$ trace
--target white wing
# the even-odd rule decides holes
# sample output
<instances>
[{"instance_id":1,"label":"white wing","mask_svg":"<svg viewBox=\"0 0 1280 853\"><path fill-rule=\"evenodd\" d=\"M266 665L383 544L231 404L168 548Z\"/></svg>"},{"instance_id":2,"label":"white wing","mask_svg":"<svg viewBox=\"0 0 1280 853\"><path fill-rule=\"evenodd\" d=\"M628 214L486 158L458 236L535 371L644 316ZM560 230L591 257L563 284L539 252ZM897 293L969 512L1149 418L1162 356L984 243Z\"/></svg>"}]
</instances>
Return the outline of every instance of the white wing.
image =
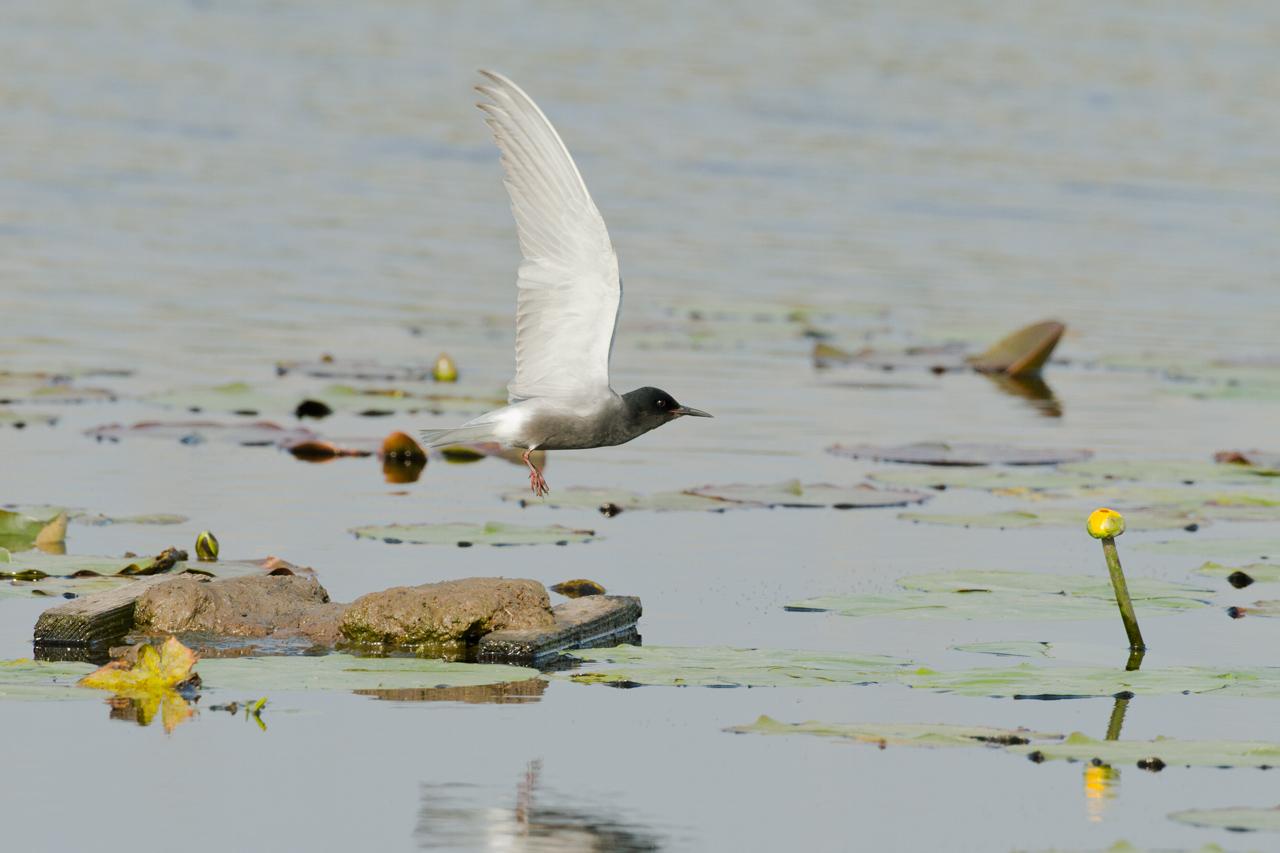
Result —
<instances>
[{"instance_id":1,"label":"white wing","mask_svg":"<svg viewBox=\"0 0 1280 853\"><path fill-rule=\"evenodd\" d=\"M609 393L609 356L622 293L617 260L604 222L562 140L535 102L511 81L496 73L481 71L492 83L476 87L492 101L476 105L484 111L499 149L523 258L519 268L516 322L516 375L507 388L512 401L534 397L561 397Z\"/></svg>"}]
</instances>

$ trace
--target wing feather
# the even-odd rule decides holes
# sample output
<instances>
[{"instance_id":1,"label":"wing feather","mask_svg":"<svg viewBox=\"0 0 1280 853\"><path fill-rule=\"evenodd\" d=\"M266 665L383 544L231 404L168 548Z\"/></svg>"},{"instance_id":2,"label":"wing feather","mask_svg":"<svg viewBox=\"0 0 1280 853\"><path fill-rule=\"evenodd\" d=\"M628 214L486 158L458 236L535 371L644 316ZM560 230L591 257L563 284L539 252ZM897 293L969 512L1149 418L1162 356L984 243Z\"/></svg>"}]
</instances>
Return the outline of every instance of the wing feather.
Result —
<instances>
[{"instance_id":1,"label":"wing feather","mask_svg":"<svg viewBox=\"0 0 1280 853\"><path fill-rule=\"evenodd\" d=\"M519 267L516 321L516 373L508 388L512 401L534 397L566 397L609 394L609 359L622 292L617 261L606 227L566 146L535 102L515 84L498 73L480 71L490 82L476 88L490 101L478 104L499 148L523 260Z\"/></svg>"}]
</instances>

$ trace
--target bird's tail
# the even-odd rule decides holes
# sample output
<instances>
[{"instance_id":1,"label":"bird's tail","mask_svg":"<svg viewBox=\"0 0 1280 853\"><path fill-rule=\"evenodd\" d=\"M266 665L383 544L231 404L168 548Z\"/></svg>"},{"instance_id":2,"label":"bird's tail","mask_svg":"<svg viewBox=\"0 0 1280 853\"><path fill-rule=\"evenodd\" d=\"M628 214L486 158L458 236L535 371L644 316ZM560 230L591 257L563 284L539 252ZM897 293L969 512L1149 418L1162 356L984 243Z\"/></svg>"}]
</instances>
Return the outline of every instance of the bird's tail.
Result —
<instances>
[{"instance_id":1,"label":"bird's tail","mask_svg":"<svg viewBox=\"0 0 1280 853\"><path fill-rule=\"evenodd\" d=\"M435 447L453 444L474 443L497 440L491 424L477 424L448 429L428 430L419 430L419 435L425 447Z\"/></svg>"}]
</instances>

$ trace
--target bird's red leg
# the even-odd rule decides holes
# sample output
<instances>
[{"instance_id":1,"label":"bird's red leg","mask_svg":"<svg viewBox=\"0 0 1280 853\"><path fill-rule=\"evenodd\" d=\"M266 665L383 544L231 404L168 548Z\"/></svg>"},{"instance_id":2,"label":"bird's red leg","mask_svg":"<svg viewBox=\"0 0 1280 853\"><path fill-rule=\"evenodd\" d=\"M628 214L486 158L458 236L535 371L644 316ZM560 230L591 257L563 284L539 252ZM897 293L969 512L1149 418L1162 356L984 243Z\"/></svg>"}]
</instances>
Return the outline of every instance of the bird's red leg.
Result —
<instances>
[{"instance_id":1,"label":"bird's red leg","mask_svg":"<svg viewBox=\"0 0 1280 853\"><path fill-rule=\"evenodd\" d=\"M531 450L527 449L522 453L522 458L530 472L530 481L531 489L536 496L540 497L549 493L549 487L544 477L537 467L531 462L530 457Z\"/></svg>"}]
</instances>

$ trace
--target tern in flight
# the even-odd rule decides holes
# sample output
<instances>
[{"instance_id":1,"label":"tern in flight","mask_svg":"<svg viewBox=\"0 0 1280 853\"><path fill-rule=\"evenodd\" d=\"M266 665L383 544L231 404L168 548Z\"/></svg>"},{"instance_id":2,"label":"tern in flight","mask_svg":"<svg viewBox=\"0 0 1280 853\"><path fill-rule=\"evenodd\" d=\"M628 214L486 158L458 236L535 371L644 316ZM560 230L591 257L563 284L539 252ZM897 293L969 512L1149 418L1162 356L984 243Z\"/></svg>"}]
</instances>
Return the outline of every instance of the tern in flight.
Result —
<instances>
[{"instance_id":1,"label":"tern in flight","mask_svg":"<svg viewBox=\"0 0 1280 853\"><path fill-rule=\"evenodd\" d=\"M480 71L490 81L475 88L489 100L479 104L499 148L522 256L517 275L516 372L508 386L509 404L479 416L453 429L420 431L427 446L490 441L522 450L534 494L540 496L550 492L544 477L529 455L534 450L582 449L622 444L682 416L711 417L708 413L679 404L671 395L655 387L644 387L619 395L610 387L609 364L622 290L617 259L606 226L566 146L536 103L514 83L498 73Z\"/></svg>"}]
</instances>

